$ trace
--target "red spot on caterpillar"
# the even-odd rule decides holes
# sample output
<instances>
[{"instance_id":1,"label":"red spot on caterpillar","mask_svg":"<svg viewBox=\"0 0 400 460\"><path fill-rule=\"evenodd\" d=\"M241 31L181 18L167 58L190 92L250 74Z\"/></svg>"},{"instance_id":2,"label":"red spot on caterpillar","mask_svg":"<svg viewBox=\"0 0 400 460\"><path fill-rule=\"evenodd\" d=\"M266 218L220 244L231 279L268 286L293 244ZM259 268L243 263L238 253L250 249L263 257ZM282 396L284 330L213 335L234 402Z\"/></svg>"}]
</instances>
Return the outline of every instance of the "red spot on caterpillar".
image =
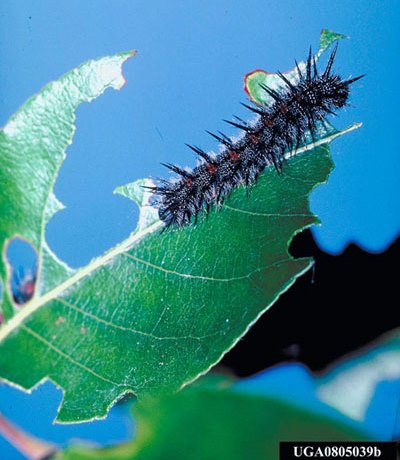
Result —
<instances>
[{"instance_id":1,"label":"red spot on caterpillar","mask_svg":"<svg viewBox=\"0 0 400 460\"><path fill-rule=\"evenodd\" d=\"M282 103L280 106L280 112L284 114L286 114L289 110L288 105L286 103Z\"/></svg>"},{"instance_id":2,"label":"red spot on caterpillar","mask_svg":"<svg viewBox=\"0 0 400 460\"><path fill-rule=\"evenodd\" d=\"M266 127L272 128L274 125L273 121L268 117L263 117L263 122Z\"/></svg>"},{"instance_id":3,"label":"red spot on caterpillar","mask_svg":"<svg viewBox=\"0 0 400 460\"><path fill-rule=\"evenodd\" d=\"M248 138L251 143L257 145L259 141L259 137L257 135L253 134L249 134Z\"/></svg>"},{"instance_id":4,"label":"red spot on caterpillar","mask_svg":"<svg viewBox=\"0 0 400 460\"><path fill-rule=\"evenodd\" d=\"M213 174L217 171L217 167L214 165L210 163L208 163L206 167L208 172L211 174Z\"/></svg>"},{"instance_id":5,"label":"red spot on caterpillar","mask_svg":"<svg viewBox=\"0 0 400 460\"><path fill-rule=\"evenodd\" d=\"M185 186L190 187L193 185L193 180L190 178L186 178L184 184L185 182Z\"/></svg>"},{"instance_id":6,"label":"red spot on caterpillar","mask_svg":"<svg viewBox=\"0 0 400 460\"><path fill-rule=\"evenodd\" d=\"M299 102L301 102L303 98L303 94L300 90L299 92L296 92L294 96L296 101Z\"/></svg>"},{"instance_id":7,"label":"red spot on caterpillar","mask_svg":"<svg viewBox=\"0 0 400 460\"><path fill-rule=\"evenodd\" d=\"M235 151L234 150L230 150L229 153L229 158L233 161L237 161L239 159L240 155Z\"/></svg>"}]
</instances>

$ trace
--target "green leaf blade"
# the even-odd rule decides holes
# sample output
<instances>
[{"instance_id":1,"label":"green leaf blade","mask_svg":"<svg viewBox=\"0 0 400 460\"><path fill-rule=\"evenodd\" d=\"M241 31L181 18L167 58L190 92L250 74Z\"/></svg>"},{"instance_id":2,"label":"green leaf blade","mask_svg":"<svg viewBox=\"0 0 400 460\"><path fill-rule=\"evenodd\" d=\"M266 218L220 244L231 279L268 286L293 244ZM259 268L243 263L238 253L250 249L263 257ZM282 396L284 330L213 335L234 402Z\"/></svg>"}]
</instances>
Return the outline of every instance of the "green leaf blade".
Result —
<instances>
[{"instance_id":1,"label":"green leaf blade","mask_svg":"<svg viewBox=\"0 0 400 460\"><path fill-rule=\"evenodd\" d=\"M86 268L88 274L75 282L67 281L67 285L57 293L51 292L49 300L32 312L18 325L12 325L12 331L0 347L0 367L3 377L27 388L48 376L65 390L65 396L58 418L59 422L103 417L114 400L129 391L139 395L175 390L204 373L226 353L256 320L312 263L310 259L293 259L288 253L288 245L294 233L317 221L308 209L308 195L318 182L323 182L332 167L328 148L323 146L288 160L286 174L280 176L272 169L265 173L248 198L245 188L237 189L221 210L212 212L207 219L192 227L164 232L153 231L145 238L139 238L132 247L119 248L107 263L101 262L98 267ZM38 366L23 375L17 373L33 353ZM88 401L89 388L97 388L97 403L81 405L82 400ZM12 364L6 357L18 350L24 351Z\"/></svg>"},{"instance_id":2,"label":"green leaf blade","mask_svg":"<svg viewBox=\"0 0 400 460\"><path fill-rule=\"evenodd\" d=\"M122 63L132 56L135 52L126 52L88 62L66 74L57 81L49 83L39 93L28 100L0 132L0 156L1 160L0 177L0 213L3 217L0 221L0 247L4 253L0 261L0 273L3 284L4 301L2 309L6 320L15 314L8 288L9 276L5 253L8 241L14 237L19 237L31 243L38 253L39 267L44 241L45 225L50 217L62 207L53 194L54 183L65 155L65 150L71 142L75 129L75 111L81 103L90 101L104 92L109 87L120 89L125 81L121 72Z\"/></svg>"},{"instance_id":3,"label":"green leaf blade","mask_svg":"<svg viewBox=\"0 0 400 460\"><path fill-rule=\"evenodd\" d=\"M309 193L319 184L325 182L332 168L328 145L331 140L358 126L341 131L320 132L315 143L310 140L293 155L288 154L284 174L279 175L273 168L268 168L248 195L244 187L237 187L221 209L215 209L195 225L161 232L163 226L149 205L149 194L141 193L143 181L118 188L116 192L141 204L139 226L128 239L79 270L73 271L55 257L44 241L42 226L38 231L41 253L40 292L0 328L0 377L27 390L48 378L64 390L64 396L57 418L58 422L72 422L104 417L112 404L126 393L134 393L140 397L178 390L206 372L242 337L251 326L313 263L310 259L293 259L287 250L294 235L318 220L309 210ZM52 194L52 186L46 181L48 205L44 204L40 216L44 223L61 207ZM67 136L63 135L55 144L59 159L63 157ZM76 70L71 73L77 86L85 84L87 77ZM97 88L103 88L97 78L93 76ZM122 80L108 76L108 83ZM84 91L88 99L93 92ZM128 55L120 55L122 63Z\"/></svg>"}]
</instances>

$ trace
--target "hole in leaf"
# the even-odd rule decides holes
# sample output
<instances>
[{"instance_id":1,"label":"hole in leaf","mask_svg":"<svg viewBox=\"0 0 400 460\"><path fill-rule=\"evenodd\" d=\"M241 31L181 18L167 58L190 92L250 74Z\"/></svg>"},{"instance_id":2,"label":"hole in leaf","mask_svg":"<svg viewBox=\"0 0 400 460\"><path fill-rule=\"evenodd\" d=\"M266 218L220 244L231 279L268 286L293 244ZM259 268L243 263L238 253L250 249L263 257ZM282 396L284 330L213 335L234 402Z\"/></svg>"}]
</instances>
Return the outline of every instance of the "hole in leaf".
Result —
<instances>
[{"instance_id":1,"label":"hole in leaf","mask_svg":"<svg viewBox=\"0 0 400 460\"><path fill-rule=\"evenodd\" d=\"M32 245L23 239L15 238L10 241L8 246L6 256L11 269L10 288L13 300L18 305L22 305L29 301L33 297L36 285L37 269L37 254Z\"/></svg>"}]
</instances>

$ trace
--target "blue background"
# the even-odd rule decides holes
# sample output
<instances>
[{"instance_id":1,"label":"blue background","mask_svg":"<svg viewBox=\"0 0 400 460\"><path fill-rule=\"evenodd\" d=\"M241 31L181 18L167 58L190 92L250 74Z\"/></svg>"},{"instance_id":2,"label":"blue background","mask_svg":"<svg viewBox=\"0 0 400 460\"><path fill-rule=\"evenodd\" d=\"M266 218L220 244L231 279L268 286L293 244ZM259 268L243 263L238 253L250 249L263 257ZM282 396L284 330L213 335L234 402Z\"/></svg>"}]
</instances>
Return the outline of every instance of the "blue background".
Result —
<instances>
[{"instance_id":1,"label":"blue background","mask_svg":"<svg viewBox=\"0 0 400 460\"><path fill-rule=\"evenodd\" d=\"M140 53L124 65L124 73L129 83L119 92L110 90L90 104L85 104L78 108L76 133L56 185L56 195L68 207L52 219L47 230L47 238L54 251L69 264L76 268L128 236L134 227L137 214L128 200L112 194L115 187L142 177L164 177L168 174L159 162L174 162L193 166L195 159L183 142L192 143L210 149L216 145L204 130L232 132L221 120L235 114L248 118L249 114L238 104L246 99L243 90L243 75L256 68L285 71L293 66L293 58L304 59L310 45L317 50L320 30L326 28L349 35L351 40L341 41L335 68L342 76L368 75L352 87L351 107L343 111L334 121L337 128L362 120L364 127L339 139L331 145L336 167L327 184L316 189L311 196L312 209L322 219L322 226L313 229L319 245L328 252L339 253L352 240L369 251L381 251L398 235L400 227L400 190L397 136L399 91L399 34L400 4L397 0L293 0L267 1L263 0L202 2L196 1L71 0L62 2L3 0L0 6L0 124L4 124L25 100L47 83L87 60L129 49L137 49ZM0 390L0 410L21 425L40 435L53 436L49 422L54 416L61 396L48 383L45 390L37 390L34 397L16 396L13 389ZM120 424L106 421L107 429L86 436L93 439L110 440L126 435ZM21 458L0 440L0 459ZM69 438L71 431L56 435L58 441ZM46 414L40 424L41 413Z\"/></svg>"}]
</instances>

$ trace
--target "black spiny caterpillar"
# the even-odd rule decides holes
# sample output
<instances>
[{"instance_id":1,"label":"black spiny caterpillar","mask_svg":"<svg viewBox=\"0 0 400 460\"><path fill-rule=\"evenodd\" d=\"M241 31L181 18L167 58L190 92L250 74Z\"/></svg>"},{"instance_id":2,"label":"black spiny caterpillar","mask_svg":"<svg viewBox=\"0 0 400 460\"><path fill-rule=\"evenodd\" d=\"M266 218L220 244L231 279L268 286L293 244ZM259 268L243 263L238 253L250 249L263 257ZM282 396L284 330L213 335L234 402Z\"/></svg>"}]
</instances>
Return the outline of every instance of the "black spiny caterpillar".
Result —
<instances>
[{"instance_id":1,"label":"black spiny caterpillar","mask_svg":"<svg viewBox=\"0 0 400 460\"><path fill-rule=\"evenodd\" d=\"M277 73L284 83L284 88L278 92L262 84L262 87L274 101L271 105L243 105L258 115L256 122L249 123L242 120L238 123L227 121L231 125L243 130L243 135L237 138L230 138L221 133L217 135L209 133L222 144L218 155L207 153L200 149L189 145L201 158L200 163L192 170L169 164L165 165L181 177L169 181L163 180L153 189L157 195L156 202L160 218L168 226L185 226L196 220L200 212L208 212L211 205L221 205L234 188L242 184L250 187L266 167L273 165L278 172L282 170L284 153L297 148L304 141L307 131L314 138L318 122L323 122L326 114L335 114L335 110L347 105L350 84L361 78L361 76L344 81L340 76L330 73L336 52L337 45L330 57L325 71L319 76L311 50L303 74L296 61L298 79L296 83L292 82L280 72Z\"/></svg>"}]
</instances>

